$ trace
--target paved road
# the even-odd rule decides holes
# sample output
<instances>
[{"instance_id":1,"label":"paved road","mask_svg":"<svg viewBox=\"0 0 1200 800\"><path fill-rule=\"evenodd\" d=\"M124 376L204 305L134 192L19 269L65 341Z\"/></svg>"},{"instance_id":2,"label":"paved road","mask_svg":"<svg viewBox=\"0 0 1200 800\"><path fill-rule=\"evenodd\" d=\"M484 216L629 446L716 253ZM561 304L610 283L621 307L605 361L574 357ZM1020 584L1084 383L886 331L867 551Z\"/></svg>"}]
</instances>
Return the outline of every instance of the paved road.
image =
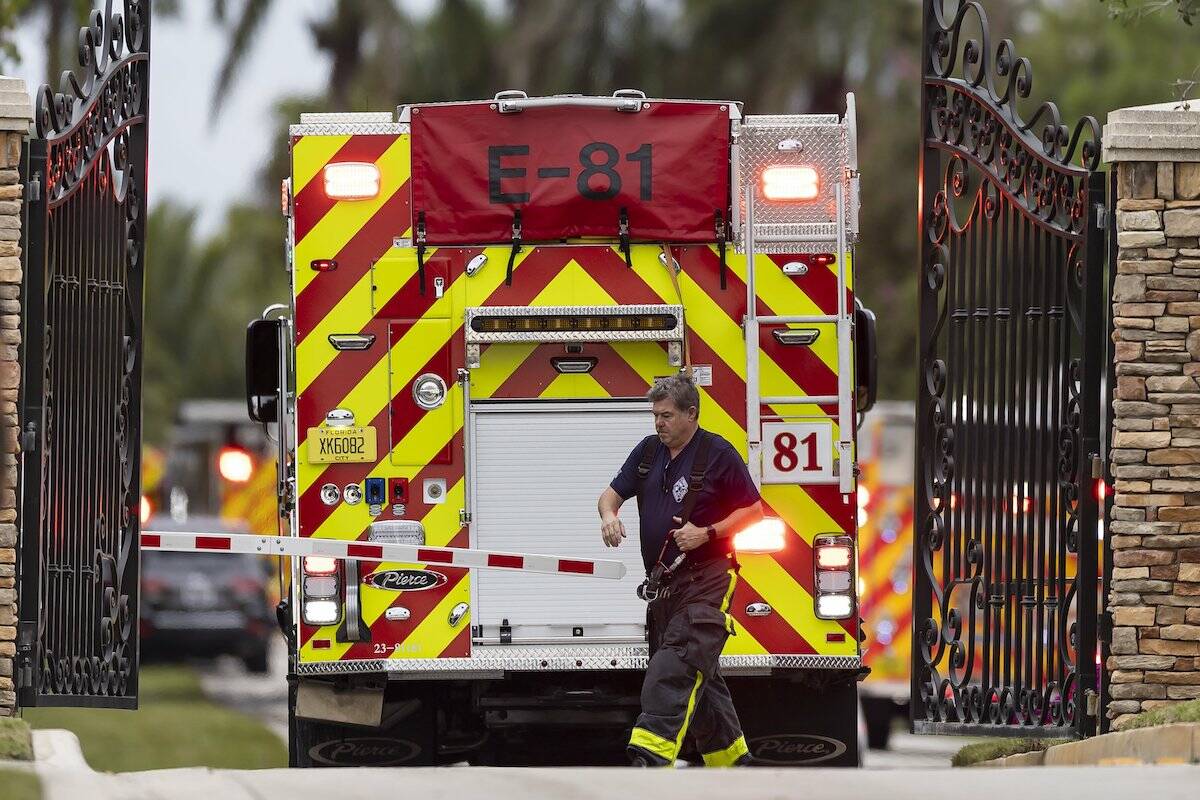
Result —
<instances>
[{"instance_id":1,"label":"paved road","mask_svg":"<svg viewBox=\"0 0 1200 800\"><path fill-rule=\"evenodd\" d=\"M213 668L202 670L202 684L206 693L215 700L236 709L250 713L261 720L286 741L287 736L286 677L286 648L279 640L271 653L269 674L257 675L246 672L240 661L230 658L219 659ZM864 759L864 766L869 769L887 769L933 767L948 767L953 754L968 741L955 737L918 736L905 733L895 733L887 750L870 750Z\"/></svg>"},{"instance_id":2,"label":"paved road","mask_svg":"<svg viewBox=\"0 0 1200 800\"><path fill-rule=\"evenodd\" d=\"M86 771L39 769L47 800L262 800L269 798L347 800L402 797L426 800L465 800L487 796L488 800L612 800L616 798L652 797L656 800L696 800L701 797L728 800L776 800L804 798L827 800L990 800L1061 800L1065 797L1080 798L1148 797L1157 800L1195 800L1200 779L1200 766L963 770L952 775L929 769L879 770L707 770L571 769L523 769L489 768L467 769L411 768L399 775L395 769L216 771L193 769L103 775Z\"/></svg>"}]
</instances>

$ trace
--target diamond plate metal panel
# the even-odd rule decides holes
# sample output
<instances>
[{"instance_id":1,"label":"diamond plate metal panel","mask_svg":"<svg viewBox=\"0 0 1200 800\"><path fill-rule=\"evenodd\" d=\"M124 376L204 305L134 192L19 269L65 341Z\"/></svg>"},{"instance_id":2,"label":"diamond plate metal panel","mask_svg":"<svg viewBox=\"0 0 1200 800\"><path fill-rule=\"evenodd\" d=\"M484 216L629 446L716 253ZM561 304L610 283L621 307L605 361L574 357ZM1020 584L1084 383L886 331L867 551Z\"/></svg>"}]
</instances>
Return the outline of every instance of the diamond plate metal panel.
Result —
<instances>
[{"instance_id":1,"label":"diamond plate metal panel","mask_svg":"<svg viewBox=\"0 0 1200 800\"><path fill-rule=\"evenodd\" d=\"M745 219L745 187L755 185L755 249L760 252L829 252L836 246L836 184L840 181L844 187L848 244L857 239L856 203L852 202L853 188L850 173L853 143L851 126L834 115L780 115L776 116L748 116L740 127L734 201L737 205L739 222ZM819 194L814 200L800 203L767 202L758 188L762 169L778 165L810 166L818 170ZM744 226L740 224L735 234L738 250L744 250ZM768 242L765 238L794 237L794 241Z\"/></svg>"},{"instance_id":2,"label":"diamond plate metal panel","mask_svg":"<svg viewBox=\"0 0 1200 800\"><path fill-rule=\"evenodd\" d=\"M343 122L331 122L315 124L297 124L289 126L289 133L290 137L332 135L370 135L374 134L393 135L410 134L410 127L407 123L384 122L369 122L365 123Z\"/></svg>"},{"instance_id":3,"label":"diamond plate metal panel","mask_svg":"<svg viewBox=\"0 0 1200 800\"><path fill-rule=\"evenodd\" d=\"M359 661L311 663L298 665L297 672L302 675L382 673L412 673L427 676L439 675L448 679L513 671L539 672L623 670L645 670L647 663L647 647L642 645L580 647L564 648L513 645L484 648L476 647L475 652L483 651L488 654L464 659L386 659ZM722 671L727 674L777 669L856 669L862 664L859 656L829 656L807 654L801 655L722 656L720 660Z\"/></svg>"}]
</instances>

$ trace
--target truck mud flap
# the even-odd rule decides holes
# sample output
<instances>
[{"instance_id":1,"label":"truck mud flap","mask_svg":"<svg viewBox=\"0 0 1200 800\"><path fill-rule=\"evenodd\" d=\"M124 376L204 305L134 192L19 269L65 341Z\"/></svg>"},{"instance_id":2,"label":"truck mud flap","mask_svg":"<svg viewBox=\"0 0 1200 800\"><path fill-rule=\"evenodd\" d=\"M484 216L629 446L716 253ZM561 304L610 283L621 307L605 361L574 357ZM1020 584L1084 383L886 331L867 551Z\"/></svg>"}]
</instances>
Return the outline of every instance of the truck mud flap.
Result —
<instances>
[{"instance_id":1,"label":"truck mud flap","mask_svg":"<svg viewBox=\"0 0 1200 800\"><path fill-rule=\"evenodd\" d=\"M291 767L427 766L437 764L437 706L432 688L423 685L395 682L388 684L384 694L379 725L373 726L304 718L296 714L299 684L309 682L290 680L289 761ZM356 688L351 694L362 694ZM327 691L317 690L322 697ZM305 694L310 694L309 687L305 687Z\"/></svg>"},{"instance_id":2,"label":"truck mud flap","mask_svg":"<svg viewBox=\"0 0 1200 800\"><path fill-rule=\"evenodd\" d=\"M857 767L860 763L857 717L857 684L853 679L819 687L781 677L726 676L726 679L742 724L753 765L770 767L803 766L833 767L838 766Z\"/></svg>"}]
</instances>

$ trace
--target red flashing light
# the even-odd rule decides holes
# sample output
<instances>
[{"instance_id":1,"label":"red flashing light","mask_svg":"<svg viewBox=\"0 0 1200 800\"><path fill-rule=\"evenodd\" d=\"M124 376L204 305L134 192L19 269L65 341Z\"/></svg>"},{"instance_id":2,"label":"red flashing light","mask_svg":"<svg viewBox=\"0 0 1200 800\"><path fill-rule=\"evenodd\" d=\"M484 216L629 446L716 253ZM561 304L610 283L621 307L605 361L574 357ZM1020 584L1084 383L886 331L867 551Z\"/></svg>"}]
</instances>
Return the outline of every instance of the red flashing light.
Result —
<instances>
[{"instance_id":1,"label":"red flashing light","mask_svg":"<svg viewBox=\"0 0 1200 800\"><path fill-rule=\"evenodd\" d=\"M152 515L153 509L152 505L149 499L143 494L140 499L140 520L142 524L146 523Z\"/></svg>"},{"instance_id":2,"label":"red flashing light","mask_svg":"<svg viewBox=\"0 0 1200 800\"><path fill-rule=\"evenodd\" d=\"M226 446L221 449L218 458L218 469L223 479L235 483L244 483L250 480L253 472L253 460L247 451L237 446Z\"/></svg>"},{"instance_id":3,"label":"red flashing light","mask_svg":"<svg viewBox=\"0 0 1200 800\"><path fill-rule=\"evenodd\" d=\"M315 259L310 262L312 270L320 272L328 272L335 271L338 266L337 261L332 259Z\"/></svg>"},{"instance_id":4,"label":"red flashing light","mask_svg":"<svg viewBox=\"0 0 1200 800\"><path fill-rule=\"evenodd\" d=\"M1106 483L1103 479L1097 479L1095 482L1095 496L1098 502L1102 503L1105 502L1108 492L1108 487Z\"/></svg>"}]
</instances>

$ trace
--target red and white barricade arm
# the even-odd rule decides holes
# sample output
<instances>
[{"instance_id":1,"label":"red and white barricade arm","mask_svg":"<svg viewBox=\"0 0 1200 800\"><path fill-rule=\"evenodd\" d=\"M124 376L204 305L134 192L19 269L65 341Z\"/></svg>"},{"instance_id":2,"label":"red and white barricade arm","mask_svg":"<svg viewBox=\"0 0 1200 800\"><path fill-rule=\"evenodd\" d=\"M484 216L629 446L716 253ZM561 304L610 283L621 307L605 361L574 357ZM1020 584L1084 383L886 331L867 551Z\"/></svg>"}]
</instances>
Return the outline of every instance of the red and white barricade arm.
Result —
<instances>
[{"instance_id":1,"label":"red and white barricade arm","mask_svg":"<svg viewBox=\"0 0 1200 800\"><path fill-rule=\"evenodd\" d=\"M221 534L189 532L143 531L140 539L141 549L180 552L222 552L299 557L320 556L346 560L362 560L445 565L464 568L518 571L587 576L619 580L627 574L625 566L621 561L577 559L546 555L509 553L472 549L422 546L409 544L350 541L304 537L268 537L249 534Z\"/></svg>"}]
</instances>

